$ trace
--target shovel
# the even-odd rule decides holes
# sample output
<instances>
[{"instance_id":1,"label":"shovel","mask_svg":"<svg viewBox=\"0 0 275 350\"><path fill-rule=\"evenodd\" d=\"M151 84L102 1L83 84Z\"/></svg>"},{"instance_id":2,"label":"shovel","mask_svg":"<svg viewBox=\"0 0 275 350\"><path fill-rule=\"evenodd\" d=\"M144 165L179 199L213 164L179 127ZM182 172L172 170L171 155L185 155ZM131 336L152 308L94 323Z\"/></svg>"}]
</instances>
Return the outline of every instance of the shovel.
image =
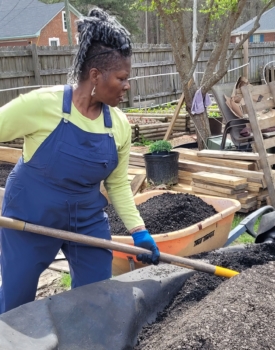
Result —
<instances>
[{"instance_id":1,"label":"shovel","mask_svg":"<svg viewBox=\"0 0 275 350\"><path fill-rule=\"evenodd\" d=\"M67 231L51 228L33 224L18 220L0 216L0 226L21 231L28 231L34 233L53 237L59 239L76 242L100 248L108 249L122 252L133 255L144 254L151 254L151 251L146 249L112 241L92 237ZM164 253L160 253L160 261L170 264L173 264L187 268L212 274L222 277L230 278L240 273L236 271L218 266L216 266L203 262L181 257Z\"/></svg>"}]
</instances>

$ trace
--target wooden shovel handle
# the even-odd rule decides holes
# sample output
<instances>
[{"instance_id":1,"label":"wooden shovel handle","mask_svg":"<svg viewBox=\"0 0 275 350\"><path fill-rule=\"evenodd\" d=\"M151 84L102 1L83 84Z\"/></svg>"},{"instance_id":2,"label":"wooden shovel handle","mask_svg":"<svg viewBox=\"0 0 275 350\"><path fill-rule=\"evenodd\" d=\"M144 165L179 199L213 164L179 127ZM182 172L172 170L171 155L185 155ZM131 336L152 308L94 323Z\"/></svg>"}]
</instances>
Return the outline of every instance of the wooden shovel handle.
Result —
<instances>
[{"instance_id":1,"label":"wooden shovel handle","mask_svg":"<svg viewBox=\"0 0 275 350\"><path fill-rule=\"evenodd\" d=\"M150 250L108 240L102 239L62 230L36 225L22 221L1 216L0 217L0 226L6 228L35 233L53 237L59 239L71 241L106 249L118 251L133 255L144 254L151 254ZM160 253L160 261L171 264L173 264L195 270L209 273L228 278L233 277L239 273L236 271L209 264L199 261L163 253Z\"/></svg>"}]
</instances>

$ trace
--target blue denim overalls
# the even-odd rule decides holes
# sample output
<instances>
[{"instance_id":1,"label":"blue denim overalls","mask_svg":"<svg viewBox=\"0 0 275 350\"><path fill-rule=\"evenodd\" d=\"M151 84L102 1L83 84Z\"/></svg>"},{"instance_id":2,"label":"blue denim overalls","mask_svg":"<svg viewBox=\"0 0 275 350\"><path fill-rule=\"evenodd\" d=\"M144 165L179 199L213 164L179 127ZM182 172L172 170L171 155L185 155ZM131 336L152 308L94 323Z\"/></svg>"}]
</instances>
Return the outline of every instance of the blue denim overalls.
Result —
<instances>
[{"instance_id":1,"label":"blue denim overalls","mask_svg":"<svg viewBox=\"0 0 275 350\"><path fill-rule=\"evenodd\" d=\"M104 123L106 128L110 128L110 133L104 134L97 134L84 131L70 122L70 118L72 98L72 87L67 84L64 88L63 107L63 117L56 129L47 137L37 150L29 162L24 163L22 157L8 176L2 210L2 215L36 224L79 233L105 239L111 239L108 218L102 209L107 205L107 201L100 191L100 181L107 178L116 167L118 163L118 159L115 141L111 132L112 122L108 105L103 105ZM69 262L72 281L72 288L106 279L111 278L112 255L111 251L31 233L1 228L0 232L2 285L0 289L1 307L1 313L5 312L20 305L34 300L40 274L45 270L54 259L60 248Z\"/></svg>"}]
</instances>

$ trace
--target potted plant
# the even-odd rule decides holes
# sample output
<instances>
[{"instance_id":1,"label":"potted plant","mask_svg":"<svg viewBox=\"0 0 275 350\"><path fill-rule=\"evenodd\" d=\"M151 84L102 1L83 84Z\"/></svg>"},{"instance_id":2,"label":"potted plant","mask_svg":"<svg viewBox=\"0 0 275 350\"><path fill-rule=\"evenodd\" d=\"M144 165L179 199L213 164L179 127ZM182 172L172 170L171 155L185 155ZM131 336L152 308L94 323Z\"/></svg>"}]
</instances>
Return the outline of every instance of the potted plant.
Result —
<instances>
[{"instance_id":1,"label":"potted plant","mask_svg":"<svg viewBox=\"0 0 275 350\"><path fill-rule=\"evenodd\" d=\"M163 184L168 184L170 185L178 183L178 164L179 152L172 151L172 145L169 141L163 140L159 140L152 143L149 147L149 153L144 154L146 173L147 181L152 183L156 185Z\"/></svg>"},{"instance_id":2,"label":"potted plant","mask_svg":"<svg viewBox=\"0 0 275 350\"><path fill-rule=\"evenodd\" d=\"M219 111L209 111L208 113L209 123L211 134L212 136L221 135L222 133L222 124L223 118L220 113Z\"/></svg>"}]
</instances>

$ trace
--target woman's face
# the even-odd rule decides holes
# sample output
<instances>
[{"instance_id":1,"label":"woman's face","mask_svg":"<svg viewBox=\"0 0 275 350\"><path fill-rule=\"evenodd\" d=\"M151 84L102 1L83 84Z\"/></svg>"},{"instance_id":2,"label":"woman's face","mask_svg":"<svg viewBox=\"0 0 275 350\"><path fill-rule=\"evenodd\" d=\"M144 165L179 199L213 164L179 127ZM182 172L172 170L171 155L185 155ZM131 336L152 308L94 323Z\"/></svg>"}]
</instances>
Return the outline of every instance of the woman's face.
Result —
<instances>
[{"instance_id":1,"label":"woman's face","mask_svg":"<svg viewBox=\"0 0 275 350\"><path fill-rule=\"evenodd\" d=\"M98 80L96 87L96 93L95 97L97 100L113 107L117 106L121 102L123 101L123 98L128 89L130 89L130 85L128 79L130 75L131 65L131 61L130 57L120 59L121 63L116 70L109 71L104 74L100 74Z\"/></svg>"}]
</instances>

